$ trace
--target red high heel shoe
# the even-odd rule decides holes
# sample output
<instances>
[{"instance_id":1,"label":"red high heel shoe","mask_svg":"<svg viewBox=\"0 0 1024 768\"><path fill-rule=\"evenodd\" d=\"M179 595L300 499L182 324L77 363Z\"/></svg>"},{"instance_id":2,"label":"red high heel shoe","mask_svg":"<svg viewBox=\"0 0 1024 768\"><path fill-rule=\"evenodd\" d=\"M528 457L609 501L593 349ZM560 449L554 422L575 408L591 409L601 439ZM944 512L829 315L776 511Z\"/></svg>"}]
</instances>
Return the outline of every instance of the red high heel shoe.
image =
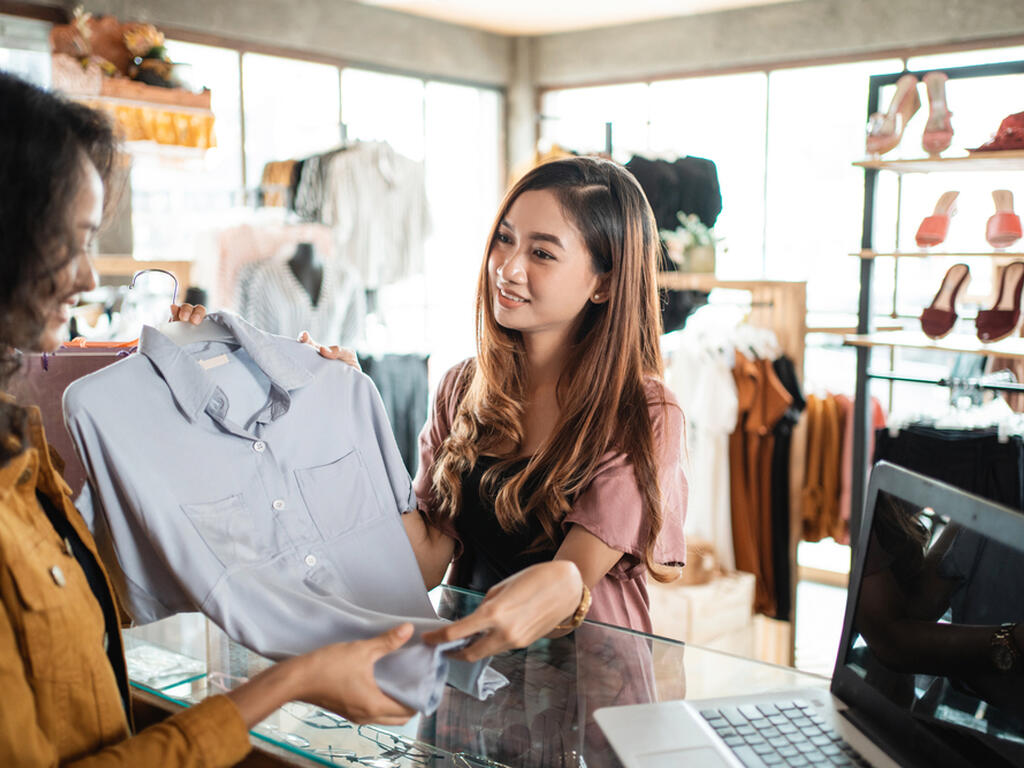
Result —
<instances>
[{"instance_id":1,"label":"red high heel shoe","mask_svg":"<svg viewBox=\"0 0 1024 768\"><path fill-rule=\"evenodd\" d=\"M925 85L929 103L929 115L922 138L922 147L931 156L936 156L950 146L953 134L950 118L952 114L948 109L946 99L945 84L948 78L943 72L928 72L922 79Z\"/></svg>"},{"instance_id":2,"label":"red high heel shoe","mask_svg":"<svg viewBox=\"0 0 1024 768\"><path fill-rule=\"evenodd\" d=\"M939 289L930 306L924 309L920 317L922 328L925 334L933 339L941 339L951 332L958 317L955 308L956 297L969 281L970 277L968 265L963 264L955 264L948 270L943 279Z\"/></svg>"},{"instance_id":3,"label":"red high heel shoe","mask_svg":"<svg viewBox=\"0 0 1024 768\"><path fill-rule=\"evenodd\" d=\"M915 241L919 247L926 248L939 244L944 241L947 235L951 217L956 213L956 202L958 195L958 191L948 191L941 196L937 202L933 214L923 219L915 236Z\"/></svg>"},{"instance_id":4,"label":"red high heel shoe","mask_svg":"<svg viewBox=\"0 0 1024 768\"><path fill-rule=\"evenodd\" d=\"M991 193L996 207L996 213L987 221L986 239L995 249L1005 249L1022 237L1022 226L1020 217L1014 212L1012 191L1007 190L996 190Z\"/></svg>"},{"instance_id":5,"label":"red high heel shoe","mask_svg":"<svg viewBox=\"0 0 1024 768\"><path fill-rule=\"evenodd\" d=\"M979 311L976 319L977 335L982 342L997 341L1012 334L1017 325L1020 315L1021 290L1024 285L1024 261L1016 261L1006 266L1001 276L999 290L995 304L991 309Z\"/></svg>"},{"instance_id":6,"label":"red high heel shoe","mask_svg":"<svg viewBox=\"0 0 1024 768\"><path fill-rule=\"evenodd\" d=\"M917 88L917 79L915 75L907 74L899 78L896 84L896 92L886 113L874 113L869 118L866 141L866 149L869 154L881 155L895 148L901 140L904 128L919 108L921 104Z\"/></svg>"}]
</instances>

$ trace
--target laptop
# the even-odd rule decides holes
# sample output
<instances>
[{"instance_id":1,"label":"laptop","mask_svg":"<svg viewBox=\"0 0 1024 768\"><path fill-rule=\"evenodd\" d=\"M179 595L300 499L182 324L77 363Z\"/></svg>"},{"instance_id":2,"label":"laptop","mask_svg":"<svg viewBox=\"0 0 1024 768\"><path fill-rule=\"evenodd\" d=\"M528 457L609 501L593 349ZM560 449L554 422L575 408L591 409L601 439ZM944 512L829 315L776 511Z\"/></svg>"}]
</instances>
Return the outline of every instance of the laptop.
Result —
<instances>
[{"instance_id":1,"label":"laptop","mask_svg":"<svg viewBox=\"0 0 1024 768\"><path fill-rule=\"evenodd\" d=\"M625 768L761 768L765 766L986 766L1024 766L1024 628L1009 625L1024 620L1024 514L882 461L874 467L853 561L840 645L829 690L812 688L773 693L603 708L594 715Z\"/></svg>"}]
</instances>

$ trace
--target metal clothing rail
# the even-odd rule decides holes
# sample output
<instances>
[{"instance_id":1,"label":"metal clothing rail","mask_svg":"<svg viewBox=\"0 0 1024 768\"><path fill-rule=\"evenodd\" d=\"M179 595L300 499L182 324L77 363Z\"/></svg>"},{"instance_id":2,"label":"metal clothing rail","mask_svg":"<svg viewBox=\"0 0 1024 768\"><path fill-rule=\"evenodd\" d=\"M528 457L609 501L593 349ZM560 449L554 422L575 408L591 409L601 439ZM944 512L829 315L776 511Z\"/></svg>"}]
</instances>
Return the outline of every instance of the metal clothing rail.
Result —
<instances>
[{"instance_id":1,"label":"metal clothing rail","mask_svg":"<svg viewBox=\"0 0 1024 768\"><path fill-rule=\"evenodd\" d=\"M883 378L869 374L871 347L857 347L851 494L851 541L856 543L862 510L866 494L869 463L868 447L870 443L873 424L869 388L869 378ZM929 71L941 70L950 80L1017 74L1024 74L1024 60L991 64L919 71L904 71L870 76L867 109L868 117L879 111L880 92L883 87L895 84L903 75L912 74L920 78ZM873 288L874 258L862 257L860 261L860 294L858 306L857 334L873 333L875 322ZM873 253L874 215L879 168L865 168L861 253ZM1006 111L1011 111L1014 104L1007 102Z\"/></svg>"},{"instance_id":2,"label":"metal clothing rail","mask_svg":"<svg viewBox=\"0 0 1024 768\"><path fill-rule=\"evenodd\" d=\"M874 372L867 372L868 378L899 382L916 383L946 387L962 387L998 391L1024 393L1024 384L1016 383L987 383L977 378L942 377L938 379L899 375L890 373Z\"/></svg>"}]
</instances>

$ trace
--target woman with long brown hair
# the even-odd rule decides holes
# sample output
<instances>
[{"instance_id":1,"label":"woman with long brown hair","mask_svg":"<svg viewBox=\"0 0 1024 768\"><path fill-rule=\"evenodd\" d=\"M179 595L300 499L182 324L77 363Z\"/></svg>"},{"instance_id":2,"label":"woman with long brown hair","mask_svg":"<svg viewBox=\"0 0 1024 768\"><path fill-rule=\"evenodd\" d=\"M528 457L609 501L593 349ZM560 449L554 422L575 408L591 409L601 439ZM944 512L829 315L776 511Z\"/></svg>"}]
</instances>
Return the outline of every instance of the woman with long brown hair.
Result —
<instances>
[{"instance_id":1,"label":"woman with long brown hair","mask_svg":"<svg viewBox=\"0 0 1024 768\"><path fill-rule=\"evenodd\" d=\"M449 583L488 593L483 605L472 615L434 634L438 641L483 634L461 653L470 659L528 643L583 616L588 590L593 592L588 618L650 632L646 577L670 581L685 558L682 530L688 488L680 464L683 417L675 398L661 381L660 320L656 283L657 229L645 195L630 173L612 161L580 156L535 167L508 192L493 226L476 293L477 356L448 371L439 388L430 420L421 435L421 463L415 485L421 513L406 515L407 528L428 585L439 583L454 557Z\"/></svg>"}]
</instances>

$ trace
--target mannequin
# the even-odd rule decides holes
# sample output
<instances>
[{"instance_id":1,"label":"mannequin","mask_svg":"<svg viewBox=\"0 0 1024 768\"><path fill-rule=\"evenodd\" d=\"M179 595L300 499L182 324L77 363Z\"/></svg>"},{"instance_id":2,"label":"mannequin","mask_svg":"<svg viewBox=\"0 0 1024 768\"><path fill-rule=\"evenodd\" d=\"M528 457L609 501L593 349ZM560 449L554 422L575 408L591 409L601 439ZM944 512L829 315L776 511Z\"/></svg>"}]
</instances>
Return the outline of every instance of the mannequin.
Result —
<instances>
[{"instance_id":1,"label":"mannequin","mask_svg":"<svg viewBox=\"0 0 1024 768\"><path fill-rule=\"evenodd\" d=\"M317 306L320 299L323 280L324 266L320 257L312 243L304 242L298 244L295 252L288 263L291 270L310 297L313 307Z\"/></svg>"}]
</instances>

